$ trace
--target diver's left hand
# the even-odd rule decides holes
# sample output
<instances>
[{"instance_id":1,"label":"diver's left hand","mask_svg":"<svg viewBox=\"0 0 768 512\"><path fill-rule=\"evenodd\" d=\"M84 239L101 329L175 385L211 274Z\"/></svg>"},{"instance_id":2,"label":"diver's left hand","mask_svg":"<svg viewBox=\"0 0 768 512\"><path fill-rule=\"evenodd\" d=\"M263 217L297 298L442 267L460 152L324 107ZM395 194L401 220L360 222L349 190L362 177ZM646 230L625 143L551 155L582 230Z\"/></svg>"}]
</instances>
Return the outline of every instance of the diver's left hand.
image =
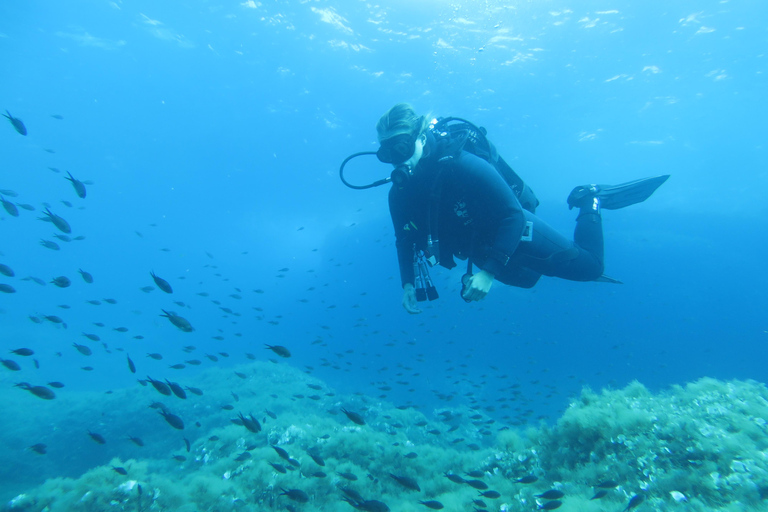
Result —
<instances>
[{"instance_id":1,"label":"diver's left hand","mask_svg":"<svg viewBox=\"0 0 768 512\"><path fill-rule=\"evenodd\" d=\"M490 290L494 280L494 275L482 269L480 272L471 276L462 296L466 301L478 301L484 299Z\"/></svg>"}]
</instances>

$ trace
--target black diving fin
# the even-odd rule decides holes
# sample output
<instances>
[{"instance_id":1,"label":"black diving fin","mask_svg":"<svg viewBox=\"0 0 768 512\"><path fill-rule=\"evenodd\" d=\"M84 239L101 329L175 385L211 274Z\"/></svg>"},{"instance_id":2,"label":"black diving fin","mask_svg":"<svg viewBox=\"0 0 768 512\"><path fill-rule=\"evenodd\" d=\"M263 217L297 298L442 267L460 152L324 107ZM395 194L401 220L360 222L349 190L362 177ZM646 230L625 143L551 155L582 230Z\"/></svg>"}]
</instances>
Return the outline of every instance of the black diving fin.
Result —
<instances>
[{"instance_id":1,"label":"black diving fin","mask_svg":"<svg viewBox=\"0 0 768 512\"><path fill-rule=\"evenodd\" d=\"M589 185L577 187L572 191L568 198L569 209L576 207L581 207L587 203L591 203L593 197L598 197L600 208L610 210L620 209L647 200L671 175L661 175L653 177L644 178L616 185Z\"/></svg>"}]
</instances>

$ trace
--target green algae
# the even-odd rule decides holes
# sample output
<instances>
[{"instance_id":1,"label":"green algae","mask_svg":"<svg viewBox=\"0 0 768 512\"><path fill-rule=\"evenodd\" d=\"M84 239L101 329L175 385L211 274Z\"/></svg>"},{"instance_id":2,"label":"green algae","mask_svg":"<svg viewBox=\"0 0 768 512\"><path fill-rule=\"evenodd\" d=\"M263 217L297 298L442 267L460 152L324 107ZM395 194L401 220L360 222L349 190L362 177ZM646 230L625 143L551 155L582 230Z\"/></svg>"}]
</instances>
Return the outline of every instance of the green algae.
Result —
<instances>
[{"instance_id":1,"label":"green algae","mask_svg":"<svg viewBox=\"0 0 768 512\"><path fill-rule=\"evenodd\" d=\"M203 373L193 384L207 390L203 398L165 402L188 422L199 421L201 427L178 435L143 409L147 403L126 403L121 393L102 400L123 404L123 414L105 426L109 440L125 428L136 428L135 421L153 421L151 428L161 432L145 453L128 459L115 458L72 478L51 478L11 500L4 509L23 511L249 511L254 510L352 511L339 488L347 485L367 499L383 500L393 511L426 511L420 500L439 500L447 510L473 510L472 499L483 499L488 510L531 511L544 502L534 496L554 487L565 493L561 510L598 511L622 510L634 493L648 497L636 510L693 511L768 511L768 390L762 383L705 379L655 394L636 382L621 390L585 391L573 401L555 425L519 430L497 426L495 438L489 440L469 418L475 411L462 406L450 409L456 429L449 436L436 411L401 410L385 402L362 396L339 396L322 383L286 365L255 363L236 368L247 380L217 369ZM453 483L443 475L448 472L462 475L471 470L483 471L482 481L502 496L497 499L485 498L469 485ZM266 408L276 413L276 420L264 415L263 432L253 433L231 422L237 411L260 413ZM590 500L599 481L614 480L619 484L600 500ZM281 490L296 488L310 495L309 503L296 503L281 495ZM364 413L367 425L355 425L339 412L343 406ZM390 477L390 473L416 479L422 491L407 490ZM323 387L321 399L302 398L309 382ZM231 399L232 391L238 394L235 411L222 411L218 404ZM298 467L279 457L271 445L285 449ZM528 485L513 482L524 475L537 475L538 481ZM320 467L307 453L316 449L326 462ZM182 434L191 439L189 454L178 441ZM90 396L87 406L95 411L104 408ZM358 480L349 482L338 473L353 473ZM286 474L276 471L269 462L286 466ZM112 470L113 465L126 468L127 477ZM171 455L185 455L183 463L172 459ZM236 460L244 451L251 455L247 460ZM468 443L477 443L481 449L469 449ZM419 454L414 458L404 457L409 451ZM453 435L465 439L457 444Z\"/></svg>"}]
</instances>

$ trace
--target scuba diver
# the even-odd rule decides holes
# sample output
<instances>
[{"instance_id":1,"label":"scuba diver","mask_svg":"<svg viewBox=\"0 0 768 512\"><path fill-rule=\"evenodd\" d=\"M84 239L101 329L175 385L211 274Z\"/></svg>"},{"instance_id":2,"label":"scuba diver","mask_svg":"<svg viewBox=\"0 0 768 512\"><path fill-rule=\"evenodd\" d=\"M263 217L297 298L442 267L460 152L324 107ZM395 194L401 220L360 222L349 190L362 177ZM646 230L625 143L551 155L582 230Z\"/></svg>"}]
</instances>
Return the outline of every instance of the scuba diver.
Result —
<instances>
[{"instance_id":1,"label":"scuba diver","mask_svg":"<svg viewBox=\"0 0 768 512\"><path fill-rule=\"evenodd\" d=\"M417 302L436 299L438 294L429 276L429 268L438 264L448 269L456 266L454 258L467 261L467 271L462 278L461 296L466 302L479 301L489 293L494 280L516 287L532 288L543 275L578 281L621 282L604 275L604 250L601 210L618 209L645 201L670 175L646 178L614 186L589 184L575 187L567 199L569 209L578 208L573 240L569 240L534 214L539 201L533 192L499 155L483 129L461 118L433 119L429 116L418 116L410 105L401 103L394 106L380 118L376 127L380 147L377 152L355 153L342 162L340 173L342 181L351 188L362 189L392 183L389 195L389 208L395 230L397 254L403 291L402 305L411 314L421 313ZM395 166L389 177L364 186L350 184L344 177L344 167L353 158L375 154L380 162ZM473 265L480 269L476 274L472 272Z\"/></svg>"}]
</instances>

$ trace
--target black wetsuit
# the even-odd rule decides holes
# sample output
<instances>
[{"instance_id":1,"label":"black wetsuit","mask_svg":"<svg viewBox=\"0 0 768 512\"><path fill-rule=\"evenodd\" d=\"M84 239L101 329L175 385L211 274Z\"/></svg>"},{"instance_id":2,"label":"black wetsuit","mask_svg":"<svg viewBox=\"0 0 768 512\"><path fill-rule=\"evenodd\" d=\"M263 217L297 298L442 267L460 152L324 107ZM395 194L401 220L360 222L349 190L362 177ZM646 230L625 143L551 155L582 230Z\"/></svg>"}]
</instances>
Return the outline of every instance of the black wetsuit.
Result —
<instances>
[{"instance_id":1,"label":"black wetsuit","mask_svg":"<svg viewBox=\"0 0 768 512\"><path fill-rule=\"evenodd\" d=\"M414 283L413 248L426 250L428 235L439 242L439 265L449 269L457 266L453 258L467 259L476 266L493 274L497 280L509 285L527 288L534 286L542 274L577 281L590 281L599 278L603 271L603 234L600 214L583 211L578 217L573 241L567 239L539 218L522 208L518 199L501 176L491 164L469 152L442 147L430 135L425 152L408 183L400 189L394 184L389 194L389 207L395 230L397 250L402 284Z\"/></svg>"}]
</instances>

